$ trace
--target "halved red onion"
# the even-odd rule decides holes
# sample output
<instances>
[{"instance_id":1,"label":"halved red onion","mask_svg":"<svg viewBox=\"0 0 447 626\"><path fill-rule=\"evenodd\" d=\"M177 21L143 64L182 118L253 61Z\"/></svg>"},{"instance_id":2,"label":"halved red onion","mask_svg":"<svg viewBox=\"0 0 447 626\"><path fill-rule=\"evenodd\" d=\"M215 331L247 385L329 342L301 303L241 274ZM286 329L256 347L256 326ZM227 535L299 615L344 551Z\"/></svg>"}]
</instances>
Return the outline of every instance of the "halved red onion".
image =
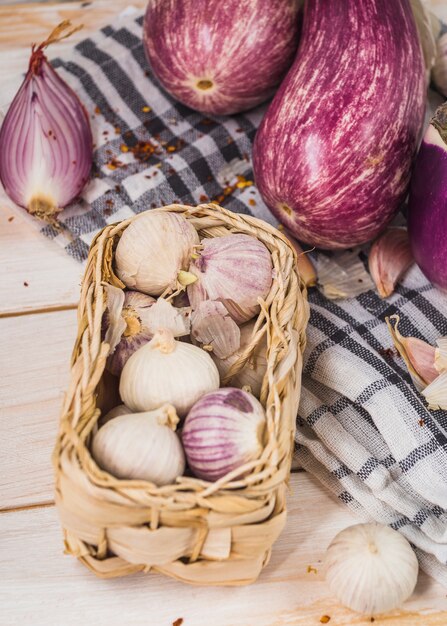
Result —
<instances>
[{"instance_id":1,"label":"halved red onion","mask_svg":"<svg viewBox=\"0 0 447 626\"><path fill-rule=\"evenodd\" d=\"M266 421L264 410L259 401L251 394L236 388L222 388L206 394L192 407L186 418L182 434L182 440L189 467L197 477L210 481L214 481L241 467L240 477L249 473L250 469L244 470L242 466L259 458L263 450Z\"/></svg>"},{"instance_id":2,"label":"halved red onion","mask_svg":"<svg viewBox=\"0 0 447 626\"><path fill-rule=\"evenodd\" d=\"M17 204L36 217L53 222L56 214L79 194L88 180L92 162L92 136L87 113L78 97L52 67L44 54L44 49L49 45L72 34L76 28L63 35L71 22L62 22L50 35L48 39L37 47L33 46L27 74L6 115L0 131L0 179L9 197Z\"/></svg>"},{"instance_id":3,"label":"halved red onion","mask_svg":"<svg viewBox=\"0 0 447 626\"><path fill-rule=\"evenodd\" d=\"M203 239L201 243L202 249L198 251L189 268L189 272L197 276L197 281L187 287L187 293L192 307L195 311L203 300L221 301L235 322L242 323L252 318L259 311L258 298L265 299L270 291L272 280L272 261L270 253L264 244L254 237L243 234L232 234L226 236Z\"/></svg>"}]
</instances>

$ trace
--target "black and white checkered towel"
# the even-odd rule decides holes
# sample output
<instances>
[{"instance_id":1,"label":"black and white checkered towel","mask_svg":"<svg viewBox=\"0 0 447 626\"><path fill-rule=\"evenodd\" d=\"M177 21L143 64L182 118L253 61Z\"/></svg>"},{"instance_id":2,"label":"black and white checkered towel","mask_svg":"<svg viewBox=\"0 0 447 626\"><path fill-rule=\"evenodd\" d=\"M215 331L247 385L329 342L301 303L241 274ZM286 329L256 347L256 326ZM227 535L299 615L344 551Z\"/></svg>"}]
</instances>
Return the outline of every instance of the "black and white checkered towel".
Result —
<instances>
[{"instance_id":1,"label":"black and white checkered towel","mask_svg":"<svg viewBox=\"0 0 447 626\"><path fill-rule=\"evenodd\" d=\"M341 501L365 517L389 524L410 539L425 570L447 586L447 413L428 411L422 397L415 391L401 359L388 355L392 343L384 318L399 311L401 332L434 343L437 337L447 334L447 297L430 285L415 266L393 296L382 301L373 290L346 301L329 301L315 289L309 295L312 310L308 333L302 397L297 425L297 457L302 466L321 480ZM71 53L52 61L60 74L77 91L91 116L95 144L94 177L83 193L80 201L63 211L61 218L68 232L61 234L46 226L42 232L62 244L70 255L83 262L94 234L104 226L149 208L177 201L194 204L224 196L223 205L237 212L248 213L275 223L254 187L242 186L226 196L228 182L233 185L236 173L252 180L250 157L253 137L266 106L228 118L207 118L176 102L161 90L153 78L142 48L142 15L125 16L78 44ZM141 146L140 159L134 159L135 145L151 140L155 148Z\"/></svg>"}]
</instances>

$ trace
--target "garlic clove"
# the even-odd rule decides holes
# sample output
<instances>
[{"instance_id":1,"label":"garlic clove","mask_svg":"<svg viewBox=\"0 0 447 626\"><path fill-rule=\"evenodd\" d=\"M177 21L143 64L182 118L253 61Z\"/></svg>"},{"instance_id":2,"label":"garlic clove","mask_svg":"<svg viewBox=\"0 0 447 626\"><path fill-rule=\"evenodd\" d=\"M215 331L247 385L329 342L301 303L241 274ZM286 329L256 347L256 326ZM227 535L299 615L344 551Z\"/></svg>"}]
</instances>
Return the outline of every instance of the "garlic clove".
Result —
<instances>
[{"instance_id":1,"label":"garlic clove","mask_svg":"<svg viewBox=\"0 0 447 626\"><path fill-rule=\"evenodd\" d=\"M165 405L153 411L131 414L124 414L112 419L102 426L93 437L91 449L93 458L101 468L118 478L150 481L158 486L169 484L184 473L185 465L185 456L178 435L174 432L178 419L173 406Z\"/></svg>"},{"instance_id":2,"label":"garlic clove","mask_svg":"<svg viewBox=\"0 0 447 626\"><path fill-rule=\"evenodd\" d=\"M324 565L326 572L326 579L331 590L341 603L355 611L370 616L386 612L399 607L413 592L417 581L418 571L418 561L408 541L401 534L387 526L376 523L352 525L338 533L327 549Z\"/></svg>"},{"instance_id":3,"label":"garlic clove","mask_svg":"<svg viewBox=\"0 0 447 626\"><path fill-rule=\"evenodd\" d=\"M447 337L443 337L437 340L437 344L438 346L435 351L435 367L438 372L442 372L447 370Z\"/></svg>"},{"instance_id":4,"label":"garlic clove","mask_svg":"<svg viewBox=\"0 0 447 626\"><path fill-rule=\"evenodd\" d=\"M447 371L443 371L421 392L429 404L429 408L436 410L440 409L447 410Z\"/></svg>"},{"instance_id":5,"label":"garlic clove","mask_svg":"<svg viewBox=\"0 0 447 626\"><path fill-rule=\"evenodd\" d=\"M142 214L132 221L123 232L116 248L115 258L117 275L128 287L153 296L159 296L167 290L174 290L184 277L189 264L193 248L200 242L196 231L192 224L180 214L154 210Z\"/></svg>"},{"instance_id":6,"label":"garlic clove","mask_svg":"<svg viewBox=\"0 0 447 626\"><path fill-rule=\"evenodd\" d=\"M270 253L264 244L254 237L243 234L232 234L218 237L203 239L201 243L202 249L198 250L192 259L189 271L197 277L197 281L188 286L188 296L193 310L197 309L200 303L205 300L219 301L223 303L236 323L242 323L252 318L259 310L258 300L266 298L270 290L272 282L272 261Z\"/></svg>"},{"instance_id":7,"label":"garlic clove","mask_svg":"<svg viewBox=\"0 0 447 626\"><path fill-rule=\"evenodd\" d=\"M355 297L373 288L373 283L370 276L366 271L362 262L358 255L358 250L350 251L349 250L329 256L320 252L315 260L318 278L318 284L321 288L325 296L329 299L345 299Z\"/></svg>"},{"instance_id":8,"label":"garlic clove","mask_svg":"<svg viewBox=\"0 0 447 626\"><path fill-rule=\"evenodd\" d=\"M392 294L396 285L403 275L414 262L413 255L411 251L407 230L403 228L389 228L372 245L369 255L369 270L378 290L379 295L383 298L385 298Z\"/></svg>"},{"instance_id":9,"label":"garlic clove","mask_svg":"<svg viewBox=\"0 0 447 626\"><path fill-rule=\"evenodd\" d=\"M197 310L193 312L191 319L191 334L192 338L201 344L204 349L208 350L221 359L225 359L236 351L240 346L240 329L230 316L228 311L222 303L208 300L201 302Z\"/></svg>"},{"instance_id":10,"label":"garlic clove","mask_svg":"<svg viewBox=\"0 0 447 626\"><path fill-rule=\"evenodd\" d=\"M392 315L385 320L393 340L394 344L400 355L404 360L413 382L416 388L420 391L435 379L438 375L435 365L435 348L429 344L415 337L403 337L398 330L398 324L400 319L398 315ZM396 320L394 328L390 320Z\"/></svg>"},{"instance_id":11,"label":"garlic clove","mask_svg":"<svg viewBox=\"0 0 447 626\"><path fill-rule=\"evenodd\" d=\"M173 333L168 329L159 329L150 342L138 349L128 360L123 369L120 381L120 394L123 401L132 411L147 411L152 410L166 403L172 404L182 418L196 401L207 392L218 388L220 383L218 370L208 353L197 346L175 340Z\"/></svg>"},{"instance_id":12,"label":"garlic clove","mask_svg":"<svg viewBox=\"0 0 447 626\"><path fill-rule=\"evenodd\" d=\"M300 245L287 228L281 225L277 228L286 236L297 255L297 263L296 263L299 276L307 287L311 287L317 285L317 273L308 253L304 252Z\"/></svg>"}]
</instances>

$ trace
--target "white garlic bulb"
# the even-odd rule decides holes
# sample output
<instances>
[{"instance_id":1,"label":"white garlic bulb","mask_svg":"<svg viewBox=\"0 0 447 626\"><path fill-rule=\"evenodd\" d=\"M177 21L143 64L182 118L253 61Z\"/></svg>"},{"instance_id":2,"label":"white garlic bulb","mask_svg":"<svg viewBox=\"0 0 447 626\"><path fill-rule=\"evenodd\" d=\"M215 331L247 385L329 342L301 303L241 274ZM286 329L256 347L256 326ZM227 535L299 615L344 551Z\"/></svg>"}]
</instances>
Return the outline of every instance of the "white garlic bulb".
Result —
<instances>
[{"instance_id":1,"label":"white garlic bulb","mask_svg":"<svg viewBox=\"0 0 447 626\"><path fill-rule=\"evenodd\" d=\"M119 416L129 414L133 412L123 404L120 405L116 406L110 410L107 414L102 417L101 418L101 424L104 424L112 419L113 419Z\"/></svg>"},{"instance_id":2,"label":"white garlic bulb","mask_svg":"<svg viewBox=\"0 0 447 626\"><path fill-rule=\"evenodd\" d=\"M92 455L99 466L106 471L118 478L146 480L160 486L172 483L179 476L183 474L185 467L185 458L182 446L178 437L174 430L179 420L173 406L165 405L155 411L133 414L121 415L112 419L99 429L92 441Z\"/></svg>"},{"instance_id":3,"label":"white garlic bulb","mask_svg":"<svg viewBox=\"0 0 447 626\"><path fill-rule=\"evenodd\" d=\"M418 561L408 541L401 534L387 526L376 523L365 523L351 526L338 533L328 548L325 559L326 579L331 590L342 604L362 614L371 615L383 613L399 607L412 593L416 584L418 573Z\"/></svg>"},{"instance_id":4,"label":"white garlic bulb","mask_svg":"<svg viewBox=\"0 0 447 626\"><path fill-rule=\"evenodd\" d=\"M124 231L117 245L115 256L117 274L127 287L155 296L160 295L167 289L175 289L178 284L186 285L195 280L187 271L194 246L200 242L195 228L180 214L153 210L144 213L132 221Z\"/></svg>"},{"instance_id":5,"label":"white garlic bulb","mask_svg":"<svg viewBox=\"0 0 447 626\"><path fill-rule=\"evenodd\" d=\"M128 360L123 369L120 382L120 394L124 403L134 411L146 411L154 409L165 403L172 404L180 416L184 416L198 399L206 393L219 388L220 380L218 370L208 353L196 346L175 340L172 332L168 329L159 329L151 341L137 350Z\"/></svg>"}]
</instances>

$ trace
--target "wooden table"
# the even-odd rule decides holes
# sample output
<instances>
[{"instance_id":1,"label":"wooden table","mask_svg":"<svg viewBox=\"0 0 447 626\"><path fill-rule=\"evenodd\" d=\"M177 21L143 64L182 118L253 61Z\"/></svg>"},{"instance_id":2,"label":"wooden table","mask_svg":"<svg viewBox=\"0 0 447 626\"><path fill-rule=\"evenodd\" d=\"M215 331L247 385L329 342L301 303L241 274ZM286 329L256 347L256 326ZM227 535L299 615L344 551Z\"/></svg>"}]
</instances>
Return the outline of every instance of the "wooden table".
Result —
<instances>
[{"instance_id":1,"label":"wooden table","mask_svg":"<svg viewBox=\"0 0 447 626\"><path fill-rule=\"evenodd\" d=\"M1 196L0 201L0 373L0 625L41 625L142 624L152 626L287 626L320 624L329 615L331 625L365 625L371 622L339 605L329 591L322 574L320 565L325 549L336 532L358 520L309 475L300 471L292 474L287 527L274 548L271 561L256 584L241 588L194 588L157 575L138 575L116 580L98 580L74 559L64 555L61 534L53 501L51 455L62 397L67 383L69 357L76 331L76 307L78 299L81 268L55 245L41 237ZM0 106L10 100L19 84L28 56L30 42L44 39L51 27L66 17L83 22L86 29L73 38L80 37L104 24L129 3L122 0L95 0L60 4L0 6ZM415 593L402 609L375 620L375 625L447 625L446 590L422 573ZM437 13L447 17L447 4L437 2ZM71 42L53 47L55 55ZM133 5L144 6L144 0L134 0Z\"/></svg>"}]
</instances>

